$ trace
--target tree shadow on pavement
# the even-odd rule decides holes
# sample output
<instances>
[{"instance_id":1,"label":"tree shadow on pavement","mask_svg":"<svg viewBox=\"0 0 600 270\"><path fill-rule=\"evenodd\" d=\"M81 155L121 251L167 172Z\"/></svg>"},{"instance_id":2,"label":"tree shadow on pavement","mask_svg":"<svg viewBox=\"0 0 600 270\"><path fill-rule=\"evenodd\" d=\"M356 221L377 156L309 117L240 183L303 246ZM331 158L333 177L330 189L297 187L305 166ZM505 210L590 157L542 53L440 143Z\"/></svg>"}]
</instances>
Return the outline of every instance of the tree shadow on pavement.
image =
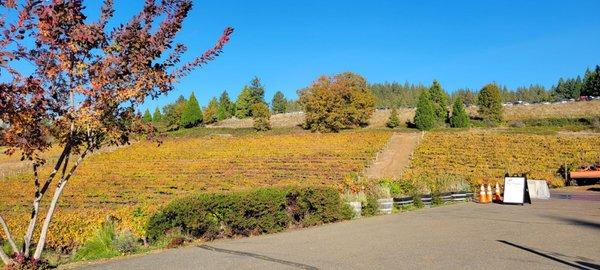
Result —
<instances>
[{"instance_id":1,"label":"tree shadow on pavement","mask_svg":"<svg viewBox=\"0 0 600 270\"><path fill-rule=\"evenodd\" d=\"M495 240L498 242L520 249L534 254L554 261L577 269L589 270L590 269L600 269L600 265L588 262L581 261L571 262L552 256L541 251L535 250L535 249L520 245L504 240ZM554 253L559 255L563 256L562 254Z\"/></svg>"},{"instance_id":2,"label":"tree shadow on pavement","mask_svg":"<svg viewBox=\"0 0 600 270\"><path fill-rule=\"evenodd\" d=\"M554 216L547 215L546 217L561 221L566 222L572 225L588 227L594 229L600 229L600 223L584 220L579 219L562 217Z\"/></svg>"}]
</instances>

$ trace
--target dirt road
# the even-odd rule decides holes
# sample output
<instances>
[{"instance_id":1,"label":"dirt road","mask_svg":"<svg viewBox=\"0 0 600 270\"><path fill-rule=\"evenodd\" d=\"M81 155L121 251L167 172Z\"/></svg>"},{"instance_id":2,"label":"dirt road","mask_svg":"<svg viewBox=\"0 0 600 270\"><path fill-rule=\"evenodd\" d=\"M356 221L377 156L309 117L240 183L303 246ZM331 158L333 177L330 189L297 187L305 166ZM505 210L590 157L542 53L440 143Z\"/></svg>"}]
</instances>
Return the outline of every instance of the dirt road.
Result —
<instances>
[{"instance_id":1,"label":"dirt road","mask_svg":"<svg viewBox=\"0 0 600 270\"><path fill-rule=\"evenodd\" d=\"M365 177L373 179L385 178L396 178L401 176L404 169L410 165L410 158L418 143L421 133L395 133L391 138L386 148L378 156L376 160L365 172Z\"/></svg>"}]
</instances>

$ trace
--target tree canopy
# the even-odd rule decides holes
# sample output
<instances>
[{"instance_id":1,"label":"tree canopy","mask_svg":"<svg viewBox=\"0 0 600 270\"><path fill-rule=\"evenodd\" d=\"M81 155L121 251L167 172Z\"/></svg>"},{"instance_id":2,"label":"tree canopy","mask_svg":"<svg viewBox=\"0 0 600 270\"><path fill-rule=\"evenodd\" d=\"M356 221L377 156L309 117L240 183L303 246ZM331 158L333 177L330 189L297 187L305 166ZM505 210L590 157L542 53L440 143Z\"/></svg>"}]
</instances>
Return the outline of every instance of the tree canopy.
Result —
<instances>
[{"instance_id":1,"label":"tree canopy","mask_svg":"<svg viewBox=\"0 0 600 270\"><path fill-rule=\"evenodd\" d=\"M414 118L414 123L416 127L420 130L429 130L435 127L436 123L436 117L435 112L434 105L432 101L428 90L426 90L421 92L418 103L417 102L417 107Z\"/></svg>"},{"instance_id":2,"label":"tree canopy","mask_svg":"<svg viewBox=\"0 0 600 270\"><path fill-rule=\"evenodd\" d=\"M287 100L286 100L284 95L281 91L277 91L273 97L272 102L272 111L275 113L284 113L286 112Z\"/></svg>"},{"instance_id":3,"label":"tree canopy","mask_svg":"<svg viewBox=\"0 0 600 270\"><path fill-rule=\"evenodd\" d=\"M182 126L188 128L197 126L201 124L203 120L203 115L202 110L195 96L193 91L187 101L183 111L181 115L180 124Z\"/></svg>"},{"instance_id":4,"label":"tree canopy","mask_svg":"<svg viewBox=\"0 0 600 270\"><path fill-rule=\"evenodd\" d=\"M306 89L300 91L300 101L306 114L304 127L313 131L330 132L336 132L342 129L360 127L366 126L374 110L374 99L367 86L366 80L361 76L357 74L349 72L345 72L332 77L322 76Z\"/></svg>"},{"instance_id":5,"label":"tree canopy","mask_svg":"<svg viewBox=\"0 0 600 270\"><path fill-rule=\"evenodd\" d=\"M161 1L147 0L140 12L127 21L109 28L114 14L113 1L107 0L103 2L98 19L89 19L84 12L83 1L24 1L23 5L12 1L0 1L3 11L11 14L3 14L0 25L0 70L4 79L0 83L0 121L8 124L2 133L4 145L8 146L7 154L19 152L23 158L32 161L34 191L30 219L23 241L23 247L19 249L10 240L14 255L22 261L36 262L40 259L45 246L47 233L59 199L69 180L81 162L92 152L105 145L121 145L128 144L132 135L143 134L152 137L155 130L151 124L143 123L136 109L149 97L153 98L172 91L174 83L196 68L214 59L228 41L233 29L228 27L213 47L189 62L180 64L182 54L186 52L185 45L174 43L176 34L180 31L193 3L189 0ZM55 144L63 149L54 162L51 173L44 179L40 179L38 168L46 162L40 154ZM54 192L41 226L37 227L41 200L49 189ZM0 248L0 258L6 264L17 263ZM40 233L34 249L30 247L35 230ZM24 74L19 71L25 61L32 71ZM5 228L4 232L11 239L9 230Z\"/></svg>"},{"instance_id":6,"label":"tree canopy","mask_svg":"<svg viewBox=\"0 0 600 270\"><path fill-rule=\"evenodd\" d=\"M485 121L491 124L499 124L502 120L502 116L503 110L501 102L500 94L500 90L497 84L491 83L484 86L480 91L478 95L478 112L480 117Z\"/></svg>"}]
</instances>

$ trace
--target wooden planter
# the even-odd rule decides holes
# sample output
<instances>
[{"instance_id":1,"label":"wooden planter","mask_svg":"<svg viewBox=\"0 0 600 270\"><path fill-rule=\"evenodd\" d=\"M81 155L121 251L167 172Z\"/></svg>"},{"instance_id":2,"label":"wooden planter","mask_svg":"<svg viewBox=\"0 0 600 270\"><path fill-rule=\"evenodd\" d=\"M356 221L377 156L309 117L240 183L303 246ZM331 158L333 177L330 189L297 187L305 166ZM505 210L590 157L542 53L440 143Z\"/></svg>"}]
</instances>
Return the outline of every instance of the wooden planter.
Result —
<instances>
[{"instance_id":1,"label":"wooden planter","mask_svg":"<svg viewBox=\"0 0 600 270\"><path fill-rule=\"evenodd\" d=\"M387 198L385 199L379 199L377 200L378 204L378 209L381 214L391 214L392 212L393 204L394 202L392 198Z\"/></svg>"}]
</instances>

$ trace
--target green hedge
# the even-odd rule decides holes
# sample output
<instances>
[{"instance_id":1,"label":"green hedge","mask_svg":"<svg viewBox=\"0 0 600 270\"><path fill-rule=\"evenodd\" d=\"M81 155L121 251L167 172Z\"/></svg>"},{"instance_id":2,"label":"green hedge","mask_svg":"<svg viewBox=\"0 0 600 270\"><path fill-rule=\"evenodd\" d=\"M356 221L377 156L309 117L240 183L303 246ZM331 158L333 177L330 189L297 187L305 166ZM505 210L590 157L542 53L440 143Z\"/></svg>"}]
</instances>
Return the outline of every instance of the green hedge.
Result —
<instances>
[{"instance_id":1,"label":"green hedge","mask_svg":"<svg viewBox=\"0 0 600 270\"><path fill-rule=\"evenodd\" d=\"M303 227L349 219L353 216L352 210L341 200L340 195L336 189L324 187L307 187L305 188L264 188L241 192L202 194L180 198L173 201L151 217L147 225L147 232L149 240L155 240L166 234L169 230L178 229L191 236L209 239L239 235L243 236L277 232L284 230L290 227Z\"/></svg>"}]
</instances>

